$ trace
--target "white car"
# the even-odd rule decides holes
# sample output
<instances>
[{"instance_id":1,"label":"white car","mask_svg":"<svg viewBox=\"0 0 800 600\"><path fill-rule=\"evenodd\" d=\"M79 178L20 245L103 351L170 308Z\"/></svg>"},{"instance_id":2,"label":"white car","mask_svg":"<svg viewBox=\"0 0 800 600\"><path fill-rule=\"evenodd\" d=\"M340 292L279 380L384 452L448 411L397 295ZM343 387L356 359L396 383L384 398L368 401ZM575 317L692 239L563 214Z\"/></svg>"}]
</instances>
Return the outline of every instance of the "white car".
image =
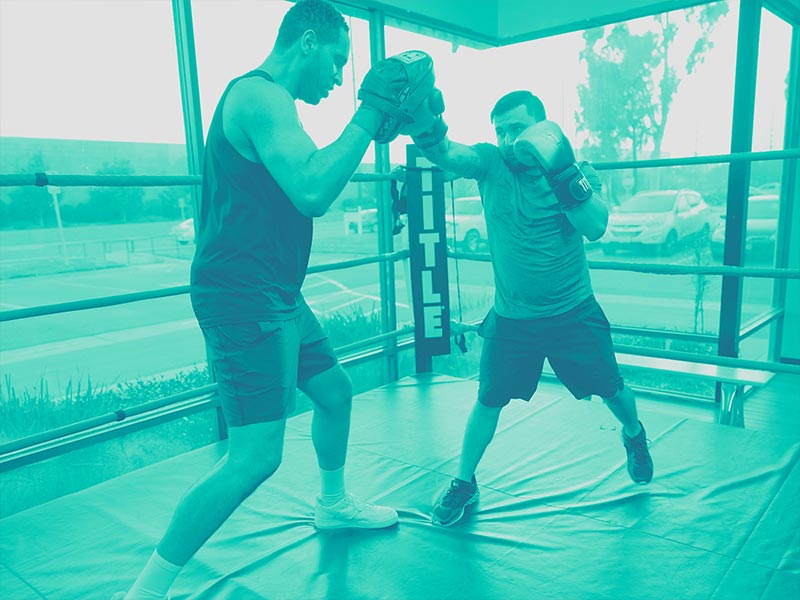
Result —
<instances>
[{"instance_id":1,"label":"white car","mask_svg":"<svg viewBox=\"0 0 800 600\"><path fill-rule=\"evenodd\" d=\"M377 208L360 209L354 212L344 212L344 218L348 233L357 234L377 232L378 228L378 221Z\"/></svg>"},{"instance_id":2,"label":"white car","mask_svg":"<svg viewBox=\"0 0 800 600\"><path fill-rule=\"evenodd\" d=\"M459 198L454 199L455 213L454 217L451 203L446 200L446 221L448 245L457 249L462 249L468 252L477 252L487 241L486 225L483 212L483 204L479 195Z\"/></svg>"},{"instance_id":3,"label":"white car","mask_svg":"<svg viewBox=\"0 0 800 600\"><path fill-rule=\"evenodd\" d=\"M777 230L779 207L779 196L775 193L750 196L748 203L745 242L746 252L766 256L770 256L774 253ZM711 250L713 258L722 261L724 253L725 231L725 215L721 215L721 220L711 236Z\"/></svg>"},{"instance_id":4,"label":"white car","mask_svg":"<svg viewBox=\"0 0 800 600\"><path fill-rule=\"evenodd\" d=\"M179 224L171 228L170 232L170 236L174 238L179 243L183 245L195 242L195 234L193 218L190 218L183 221Z\"/></svg>"},{"instance_id":5,"label":"white car","mask_svg":"<svg viewBox=\"0 0 800 600\"><path fill-rule=\"evenodd\" d=\"M781 190L781 182L772 182L759 186L756 189L758 194L764 195L769 194L780 194Z\"/></svg>"},{"instance_id":6,"label":"white car","mask_svg":"<svg viewBox=\"0 0 800 600\"><path fill-rule=\"evenodd\" d=\"M712 211L698 192L691 190L640 191L619 206L612 208L606 233L600 240L602 251L607 254L612 254L618 250L629 248L649 248L658 250L662 255L670 255L674 253L679 243L687 239L698 238L702 241L708 239L711 226Z\"/></svg>"}]
</instances>

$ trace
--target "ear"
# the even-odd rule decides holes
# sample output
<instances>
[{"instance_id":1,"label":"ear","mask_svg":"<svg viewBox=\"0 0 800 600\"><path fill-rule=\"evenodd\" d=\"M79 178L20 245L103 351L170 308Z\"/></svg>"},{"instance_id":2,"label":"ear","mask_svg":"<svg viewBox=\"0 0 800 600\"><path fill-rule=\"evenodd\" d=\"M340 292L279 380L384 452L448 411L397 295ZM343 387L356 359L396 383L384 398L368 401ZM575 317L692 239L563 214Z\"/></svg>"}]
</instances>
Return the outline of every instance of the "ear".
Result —
<instances>
[{"instance_id":1,"label":"ear","mask_svg":"<svg viewBox=\"0 0 800 600\"><path fill-rule=\"evenodd\" d=\"M316 48L318 44L316 34L314 30L308 29L301 35L300 41L301 49L304 55L308 55L312 53Z\"/></svg>"}]
</instances>

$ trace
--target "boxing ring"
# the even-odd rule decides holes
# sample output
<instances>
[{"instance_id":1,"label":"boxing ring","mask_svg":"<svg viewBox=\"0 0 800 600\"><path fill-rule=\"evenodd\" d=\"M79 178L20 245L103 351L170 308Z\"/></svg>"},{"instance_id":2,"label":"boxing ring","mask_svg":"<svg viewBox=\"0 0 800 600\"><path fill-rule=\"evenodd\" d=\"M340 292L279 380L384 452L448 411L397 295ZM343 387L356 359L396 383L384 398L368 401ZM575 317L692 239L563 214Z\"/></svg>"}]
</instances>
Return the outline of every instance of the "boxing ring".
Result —
<instances>
[{"instance_id":1,"label":"boxing ring","mask_svg":"<svg viewBox=\"0 0 800 600\"><path fill-rule=\"evenodd\" d=\"M649 486L637 486L628 480L616 421L599 402L576 401L556 382L543 382L534 403L513 402L503 413L497 435L477 472L482 498L467 520L444 529L430 523L429 509L456 469L464 423L477 390L476 381L431 374L408 377L355 397L348 469L349 488L363 497L398 508L401 523L387 530L320 532L313 527L313 504L318 485L308 412L288 420L284 461L277 473L245 502L189 563L173 586L173 600L328 600L598 598L793 598L800 589L800 442L785 436L689 420L656 411L641 411L651 439L657 476ZM0 520L0 587L5 598L17 600L106 599L129 584L156 544L184 490L224 453L224 440Z\"/></svg>"},{"instance_id":2,"label":"boxing ring","mask_svg":"<svg viewBox=\"0 0 800 600\"><path fill-rule=\"evenodd\" d=\"M172 599L269 600L472 600L550 598L788 598L800 596L800 441L795 433L768 433L695 420L683 414L639 406L651 441L656 473L653 483L639 488L629 480L617 422L600 402L575 401L557 381L543 380L532 404L516 402L503 411L497 434L478 470L481 500L465 521L447 529L431 524L429 510L455 473L466 419L477 392L477 381L432 373L432 356L451 353L451 340L466 324L451 324L446 252L440 236L444 234L444 176L409 157L408 192L416 200L408 202L409 249L317 269L410 259L415 324L336 351L361 351L377 339L388 346L374 356L388 355L411 340L397 341L413 332L416 373L355 397L347 473L348 487L363 498L396 507L401 523L387 530L320 532L312 524L318 474L310 434L311 412L289 418L283 464L275 476L248 498L180 574L173 589ZM105 599L129 586L165 529L180 496L225 453L223 440L0 519L0 591L13 600ZM186 410L214 409L213 384L192 393L157 400L3 446L9 469L79 446L58 441L88 430L119 426L121 436L128 421L204 395ZM183 286L135 294L3 312L2 319L14 319L183 294L188 290ZM734 276L799 276L782 271L722 266L704 268L710 273ZM666 275L690 271L683 265L644 265ZM105 183L127 185L130 180L109 178ZM78 178L59 183L87 184ZM48 184L40 175L34 185Z\"/></svg>"}]
</instances>

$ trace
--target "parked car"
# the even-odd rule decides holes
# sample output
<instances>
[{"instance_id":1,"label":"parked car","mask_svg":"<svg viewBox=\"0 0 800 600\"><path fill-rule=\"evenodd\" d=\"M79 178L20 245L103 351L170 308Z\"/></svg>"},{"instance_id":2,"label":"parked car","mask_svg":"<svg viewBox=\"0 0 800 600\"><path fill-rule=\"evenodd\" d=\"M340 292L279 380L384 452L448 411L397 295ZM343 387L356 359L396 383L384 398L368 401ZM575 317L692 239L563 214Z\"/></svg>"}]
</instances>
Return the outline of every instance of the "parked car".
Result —
<instances>
[{"instance_id":1,"label":"parked car","mask_svg":"<svg viewBox=\"0 0 800 600\"><path fill-rule=\"evenodd\" d=\"M195 242L195 234L193 218L190 218L183 221L179 224L171 228L170 234L179 244L187 244Z\"/></svg>"},{"instance_id":2,"label":"parked car","mask_svg":"<svg viewBox=\"0 0 800 600\"><path fill-rule=\"evenodd\" d=\"M447 213L446 218L447 236L449 245L458 249L462 249L468 252L477 252L487 240L486 226L483 211L483 204L479 195L459 198L454 199L455 213L453 215L452 206L448 201L446 209Z\"/></svg>"},{"instance_id":3,"label":"parked car","mask_svg":"<svg viewBox=\"0 0 800 600\"><path fill-rule=\"evenodd\" d=\"M345 221L349 232L354 234L363 233L369 233L377 231L378 227L378 223L377 208L366 208L358 210L345 212Z\"/></svg>"},{"instance_id":4,"label":"parked car","mask_svg":"<svg viewBox=\"0 0 800 600\"><path fill-rule=\"evenodd\" d=\"M762 195L769 194L780 194L781 188L781 182L771 182L757 187L757 193Z\"/></svg>"},{"instance_id":5,"label":"parked car","mask_svg":"<svg viewBox=\"0 0 800 600\"><path fill-rule=\"evenodd\" d=\"M709 193L704 193L703 197L707 204L712 207L724 207L727 202L727 189L723 191L717 191ZM764 193L756 186L750 185L748 195L750 196ZM712 230L714 226L712 222Z\"/></svg>"},{"instance_id":6,"label":"parked car","mask_svg":"<svg viewBox=\"0 0 800 600\"><path fill-rule=\"evenodd\" d=\"M600 240L602 251L607 254L612 254L622 248L649 248L658 250L663 256L672 254L680 243L690 238L707 239L711 228L712 211L699 193L694 190L677 190L649 191L638 192L621 205L612 208L606 233Z\"/></svg>"},{"instance_id":7,"label":"parked car","mask_svg":"<svg viewBox=\"0 0 800 600\"><path fill-rule=\"evenodd\" d=\"M774 252L779 210L779 194L763 194L750 197L748 203L745 242L746 251L753 253L770 253ZM720 222L712 233L711 240L711 251L714 258L721 261L724 254L725 228L725 215L723 214Z\"/></svg>"}]
</instances>

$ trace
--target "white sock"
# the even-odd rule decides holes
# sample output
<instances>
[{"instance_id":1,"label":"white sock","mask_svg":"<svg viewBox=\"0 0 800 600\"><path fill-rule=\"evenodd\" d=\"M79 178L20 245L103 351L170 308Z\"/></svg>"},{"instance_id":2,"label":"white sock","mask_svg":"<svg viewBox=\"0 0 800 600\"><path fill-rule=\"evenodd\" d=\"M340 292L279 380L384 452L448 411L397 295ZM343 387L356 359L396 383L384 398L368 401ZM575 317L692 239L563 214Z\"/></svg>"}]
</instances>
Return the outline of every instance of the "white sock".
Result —
<instances>
[{"instance_id":1,"label":"white sock","mask_svg":"<svg viewBox=\"0 0 800 600\"><path fill-rule=\"evenodd\" d=\"M125 596L123 600L162 600L166 597L169 590L180 571L182 567L169 562L159 555L156 548L132 587Z\"/></svg>"},{"instance_id":2,"label":"white sock","mask_svg":"<svg viewBox=\"0 0 800 600\"><path fill-rule=\"evenodd\" d=\"M344 470L344 465L340 468L335 470L327 470L320 468L321 482L321 493L319 499L321 504L329 506L334 504L345 497Z\"/></svg>"}]
</instances>

